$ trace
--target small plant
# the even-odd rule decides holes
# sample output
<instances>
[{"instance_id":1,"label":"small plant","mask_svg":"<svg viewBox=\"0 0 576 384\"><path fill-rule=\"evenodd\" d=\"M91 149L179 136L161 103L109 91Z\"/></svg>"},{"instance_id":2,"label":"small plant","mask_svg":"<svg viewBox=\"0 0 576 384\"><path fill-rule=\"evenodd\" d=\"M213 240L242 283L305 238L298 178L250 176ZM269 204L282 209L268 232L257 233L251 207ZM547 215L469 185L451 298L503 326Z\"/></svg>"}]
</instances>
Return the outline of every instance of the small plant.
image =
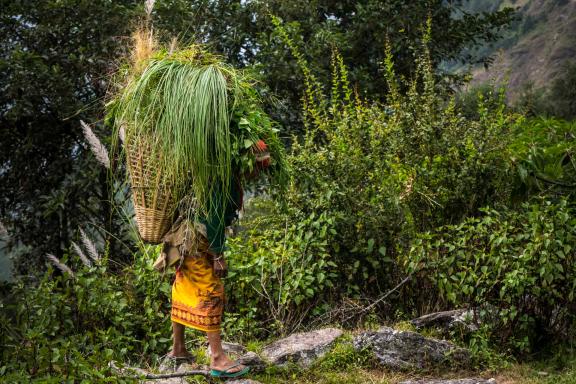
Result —
<instances>
[{"instance_id":1,"label":"small plant","mask_svg":"<svg viewBox=\"0 0 576 384\"><path fill-rule=\"evenodd\" d=\"M322 371L332 370L339 371L351 368L366 368L372 366L374 363L374 356L369 349L357 350L353 345L351 335L345 335L337 341L330 351L327 352L322 358L315 362L313 368L318 368Z\"/></svg>"}]
</instances>

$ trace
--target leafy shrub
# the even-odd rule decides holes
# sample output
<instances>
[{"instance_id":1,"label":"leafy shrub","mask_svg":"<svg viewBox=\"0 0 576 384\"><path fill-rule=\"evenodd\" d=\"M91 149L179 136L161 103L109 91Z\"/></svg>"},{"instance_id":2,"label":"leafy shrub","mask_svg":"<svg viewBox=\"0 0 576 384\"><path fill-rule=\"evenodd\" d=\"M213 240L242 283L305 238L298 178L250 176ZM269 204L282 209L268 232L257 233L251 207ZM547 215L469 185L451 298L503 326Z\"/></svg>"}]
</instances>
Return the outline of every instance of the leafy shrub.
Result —
<instances>
[{"instance_id":1,"label":"leafy shrub","mask_svg":"<svg viewBox=\"0 0 576 384\"><path fill-rule=\"evenodd\" d=\"M280 33L298 60L305 79L306 91L303 97L306 131L302 140L295 139L289 159L293 172L292 183L287 195L288 206L293 207L294 221L301 217L323 214L332 219L335 233L329 252L338 269L339 280L345 282L339 293L360 298L365 294L379 293L392 286L402 272L397 268L395 260L400 249L408 245L415 233L462 220L467 216L479 214L479 208L491 203L508 200L511 184L506 156L508 134L520 118L505 109L503 90L489 104L481 99L477 109L477 119L467 119L457 112L454 99L447 95L437 86L426 45L430 31L425 32L424 41L413 82L398 81L389 47L384 66L389 91L385 105L366 101L354 94L348 80L348 71L337 51L333 56L333 78L329 95L308 68L308 65L277 20Z\"/></svg>"},{"instance_id":2,"label":"leafy shrub","mask_svg":"<svg viewBox=\"0 0 576 384\"><path fill-rule=\"evenodd\" d=\"M457 93L455 97L456 105L457 110L463 114L467 118L474 120L480 119L478 104L488 106L492 108L497 108L502 102L501 97L505 89L503 86L488 82L487 82L476 85L472 85Z\"/></svg>"},{"instance_id":3,"label":"leafy shrub","mask_svg":"<svg viewBox=\"0 0 576 384\"><path fill-rule=\"evenodd\" d=\"M453 305L475 308L480 320L490 327L490 336L492 341L512 347L516 351L526 351L543 343L570 337L568 331L576 319L574 310L576 303L576 222L574 209L570 207L564 198L554 203L543 199L532 203L526 203L518 210L503 210L486 209L482 218L471 218L457 225L446 226L418 236L405 260L407 271L415 274L417 278L432 281L444 299Z\"/></svg>"},{"instance_id":4,"label":"leafy shrub","mask_svg":"<svg viewBox=\"0 0 576 384\"><path fill-rule=\"evenodd\" d=\"M389 289L405 276L397 261L398 254L409 245L416 233L477 215L481 207L493 202L507 200L511 189L507 156L507 135L520 119L506 110L502 90L489 101L479 100L476 119L467 119L457 112L455 101L437 86L425 44L417 66L418 71L413 82L398 82L389 48L384 67L390 90L386 105L364 101L353 92L348 80L348 71L337 51L332 56L333 79L328 95L316 78L284 29L276 19L277 29L298 61L304 75L306 90L303 96L305 135L293 139L288 161L293 173L282 204L275 200L250 208L260 212L257 218L240 223L245 229L240 236L229 240L230 279L227 283L228 311L225 322L227 332L240 336L264 335L268 332L288 332L314 319L343 320L329 313L343 297L363 300ZM410 313L421 295L414 289L408 299L402 299L407 307L396 306L395 310ZM341 318L350 319L361 315L357 304ZM399 89L408 89L405 95Z\"/></svg>"},{"instance_id":5,"label":"leafy shrub","mask_svg":"<svg viewBox=\"0 0 576 384\"><path fill-rule=\"evenodd\" d=\"M513 133L513 139L509 146L511 159L516 168L515 197L522 200L534 194L544 194L550 196L557 196L561 195L572 196L576 185L576 161L573 156L576 151L576 123L549 118L535 118L526 120L521 124L517 125Z\"/></svg>"},{"instance_id":6,"label":"leafy shrub","mask_svg":"<svg viewBox=\"0 0 576 384\"><path fill-rule=\"evenodd\" d=\"M237 337L270 336L266 333L285 334L300 326L307 315L318 313L319 308L315 306L321 299L328 299L327 295L334 286L336 276L333 271L336 266L328 253L328 245L333 235L333 222L326 214L314 215L289 222L289 218L276 212L276 215L259 217L247 223L250 229L244 232L239 236L228 240L230 251L227 257L230 267L229 280L226 281L227 299L230 312L226 314L225 329ZM268 202L258 202L254 205L264 205Z\"/></svg>"},{"instance_id":7,"label":"leafy shrub","mask_svg":"<svg viewBox=\"0 0 576 384\"><path fill-rule=\"evenodd\" d=\"M114 377L108 365L111 360L123 362L142 362L167 352L170 345L169 298L170 286L168 281L160 279L158 273L150 267L150 257L137 254L134 260L134 265L117 274L109 273L106 259L97 266L77 268L73 277L68 274L60 274L50 268L39 282L21 280L12 287L0 309L0 317L3 329L0 338L2 362L1 371L13 382L35 379L44 382L48 381L59 382L63 380L113 382L126 382L126 380Z\"/></svg>"}]
</instances>

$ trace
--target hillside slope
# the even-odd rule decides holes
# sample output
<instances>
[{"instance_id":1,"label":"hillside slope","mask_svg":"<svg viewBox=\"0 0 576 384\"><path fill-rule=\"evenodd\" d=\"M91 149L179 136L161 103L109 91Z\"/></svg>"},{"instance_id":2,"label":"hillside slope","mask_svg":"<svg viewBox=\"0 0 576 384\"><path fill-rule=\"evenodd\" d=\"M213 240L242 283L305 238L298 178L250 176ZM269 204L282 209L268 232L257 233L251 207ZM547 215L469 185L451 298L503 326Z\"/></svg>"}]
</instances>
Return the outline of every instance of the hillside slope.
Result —
<instances>
[{"instance_id":1,"label":"hillside slope","mask_svg":"<svg viewBox=\"0 0 576 384\"><path fill-rule=\"evenodd\" d=\"M496 6L512 6L518 8L518 20L505 38L492 47L485 47L484 52L496 55L494 63L488 70L479 67L472 70L475 83L483 82L493 78L499 81L508 79L510 95L513 99L526 84L532 84L537 88L546 86L561 74L568 62L576 61L576 0L528 0L506 1L474 0L468 4L469 10L474 11L484 11Z\"/></svg>"}]
</instances>

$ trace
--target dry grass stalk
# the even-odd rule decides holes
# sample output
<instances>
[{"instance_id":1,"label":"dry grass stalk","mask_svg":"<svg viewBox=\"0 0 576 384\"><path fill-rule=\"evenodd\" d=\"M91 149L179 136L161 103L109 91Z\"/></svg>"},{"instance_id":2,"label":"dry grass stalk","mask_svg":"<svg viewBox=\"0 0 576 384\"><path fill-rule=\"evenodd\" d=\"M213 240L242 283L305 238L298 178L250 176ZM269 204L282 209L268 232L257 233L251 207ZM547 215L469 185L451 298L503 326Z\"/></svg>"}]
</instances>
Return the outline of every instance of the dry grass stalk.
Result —
<instances>
[{"instance_id":1,"label":"dry grass stalk","mask_svg":"<svg viewBox=\"0 0 576 384\"><path fill-rule=\"evenodd\" d=\"M58 259L57 257L51 254L46 254L47 258L59 269L64 273L66 273L73 277L75 277L75 276L72 270Z\"/></svg>"},{"instance_id":2,"label":"dry grass stalk","mask_svg":"<svg viewBox=\"0 0 576 384\"><path fill-rule=\"evenodd\" d=\"M177 37L173 37L170 43L169 50L169 54L171 55L177 50L178 46L178 42Z\"/></svg>"},{"instance_id":3,"label":"dry grass stalk","mask_svg":"<svg viewBox=\"0 0 576 384\"><path fill-rule=\"evenodd\" d=\"M123 125L119 128L118 133L119 137L122 143L124 144L125 142L126 133L125 132L125 126Z\"/></svg>"},{"instance_id":4,"label":"dry grass stalk","mask_svg":"<svg viewBox=\"0 0 576 384\"><path fill-rule=\"evenodd\" d=\"M106 148L100 141L89 126L81 120L80 122L83 129L84 135L86 139L89 144L92 151L99 162L108 169L110 169L110 160L108 152Z\"/></svg>"},{"instance_id":5,"label":"dry grass stalk","mask_svg":"<svg viewBox=\"0 0 576 384\"><path fill-rule=\"evenodd\" d=\"M137 29L132 36L133 48L131 51L131 56L132 66L135 72L136 73L140 73L147 64L148 60L152 57L157 47L157 43L154 37L152 29L143 27Z\"/></svg>"},{"instance_id":6,"label":"dry grass stalk","mask_svg":"<svg viewBox=\"0 0 576 384\"><path fill-rule=\"evenodd\" d=\"M155 2L155 0L145 0L145 10L148 21L149 20L151 16Z\"/></svg>"},{"instance_id":7,"label":"dry grass stalk","mask_svg":"<svg viewBox=\"0 0 576 384\"><path fill-rule=\"evenodd\" d=\"M92 264L85 254L84 253L78 244L74 242L72 242L71 245L75 252L80 258L84 265L90 267Z\"/></svg>"},{"instance_id":8,"label":"dry grass stalk","mask_svg":"<svg viewBox=\"0 0 576 384\"><path fill-rule=\"evenodd\" d=\"M85 232L81 229L80 230L82 242L90 257L95 261L99 261L100 259L100 255L99 255L96 247L94 242L90 240L90 239Z\"/></svg>"}]
</instances>

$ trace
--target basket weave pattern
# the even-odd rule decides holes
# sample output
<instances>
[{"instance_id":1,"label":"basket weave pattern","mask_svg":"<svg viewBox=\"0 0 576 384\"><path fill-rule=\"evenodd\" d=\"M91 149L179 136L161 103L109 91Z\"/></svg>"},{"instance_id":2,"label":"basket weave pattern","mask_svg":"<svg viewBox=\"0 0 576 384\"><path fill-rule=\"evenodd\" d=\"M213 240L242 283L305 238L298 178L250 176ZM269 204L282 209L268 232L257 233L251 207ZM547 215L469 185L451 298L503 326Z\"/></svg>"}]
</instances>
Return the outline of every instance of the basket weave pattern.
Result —
<instances>
[{"instance_id":1,"label":"basket weave pattern","mask_svg":"<svg viewBox=\"0 0 576 384\"><path fill-rule=\"evenodd\" d=\"M138 230L143 241L156 244L161 242L161 239L168 230L172 222L172 213L174 209L174 204L172 200L169 187L165 185L161 185L161 175L155 163L149 160L153 155L149 146L137 145L132 144L125 147L126 153L127 165L131 183L132 192L132 196Z\"/></svg>"}]
</instances>

